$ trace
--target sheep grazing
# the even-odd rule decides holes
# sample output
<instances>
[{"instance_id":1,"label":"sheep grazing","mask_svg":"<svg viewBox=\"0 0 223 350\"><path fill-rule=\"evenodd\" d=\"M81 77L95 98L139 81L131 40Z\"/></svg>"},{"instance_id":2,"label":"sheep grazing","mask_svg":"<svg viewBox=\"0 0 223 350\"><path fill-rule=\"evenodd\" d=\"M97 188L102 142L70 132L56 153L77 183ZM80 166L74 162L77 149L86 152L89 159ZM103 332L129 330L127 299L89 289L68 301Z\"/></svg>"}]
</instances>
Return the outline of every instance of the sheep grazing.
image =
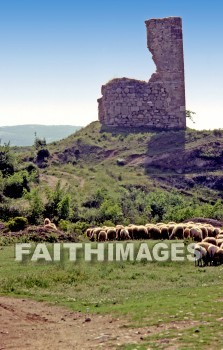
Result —
<instances>
[{"instance_id":1,"label":"sheep grazing","mask_svg":"<svg viewBox=\"0 0 223 350\"><path fill-rule=\"evenodd\" d=\"M163 226L165 225L161 226L160 227L161 235L161 239L165 239L163 240L168 239L169 239L169 233L168 226Z\"/></svg>"},{"instance_id":2,"label":"sheep grazing","mask_svg":"<svg viewBox=\"0 0 223 350\"><path fill-rule=\"evenodd\" d=\"M184 235L184 226L182 225L178 225L176 226L175 226L170 236L170 240L178 239L182 239L184 238L183 233Z\"/></svg>"},{"instance_id":3,"label":"sheep grazing","mask_svg":"<svg viewBox=\"0 0 223 350\"><path fill-rule=\"evenodd\" d=\"M220 247L223 242L223 239L216 239L217 246Z\"/></svg>"},{"instance_id":4,"label":"sheep grazing","mask_svg":"<svg viewBox=\"0 0 223 350\"><path fill-rule=\"evenodd\" d=\"M131 239L134 239L134 237L133 233L135 225L131 224L129 226L128 224L127 230L128 228L129 235Z\"/></svg>"},{"instance_id":5,"label":"sheep grazing","mask_svg":"<svg viewBox=\"0 0 223 350\"><path fill-rule=\"evenodd\" d=\"M154 225L152 227L148 228L147 227L149 238L150 236L150 239L158 240L161 239L161 232L159 228Z\"/></svg>"},{"instance_id":6,"label":"sheep grazing","mask_svg":"<svg viewBox=\"0 0 223 350\"><path fill-rule=\"evenodd\" d=\"M176 225L177 224L171 224L173 223L169 224L168 225L169 237L170 237Z\"/></svg>"},{"instance_id":7,"label":"sheep grazing","mask_svg":"<svg viewBox=\"0 0 223 350\"><path fill-rule=\"evenodd\" d=\"M184 230L183 234L183 238L186 239L190 238L190 230L187 226Z\"/></svg>"},{"instance_id":8,"label":"sheep grazing","mask_svg":"<svg viewBox=\"0 0 223 350\"><path fill-rule=\"evenodd\" d=\"M124 226L122 225L116 225L116 240L120 240L120 233L123 228L124 230Z\"/></svg>"},{"instance_id":9,"label":"sheep grazing","mask_svg":"<svg viewBox=\"0 0 223 350\"><path fill-rule=\"evenodd\" d=\"M205 237L207 238L203 239L203 243L204 242L210 243L216 246L217 244L216 238L212 237Z\"/></svg>"},{"instance_id":10,"label":"sheep grazing","mask_svg":"<svg viewBox=\"0 0 223 350\"><path fill-rule=\"evenodd\" d=\"M101 230L102 232L102 228L98 227L94 229L93 232L93 233L95 240L98 240L98 237Z\"/></svg>"},{"instance_id":11,"label":"sheep grazing","mask_svg":"<svg viewBox=\"0 0 223 350\"><path fill-rule=\"evenodd\" d=\"M221 230L220 228L216 228L215 227L214 232L215 237L220 234Z\"/></svg>"},{"instance_id":12,"label":"sheep grazing","mask_svg":"<svg viewBox=\"0 0 223 350\"><path fill-rule=\"evenodd\" d=\"M130 240L131 239L129 235L128 231L125 227L125 229L122 229L120 232L120 239L123 240Z\"/></svg>"},{"instance_id":13,"label":"sheep grazing","mask_svg":"<svg viewBox=\"0 0 223 350\"><path fill-rule=\"evenodd\" d=\"M207 236L208 238L208 231L206 227L204 226L198 226L201 231L202 231L202 236L204 240Z\"/></svg>"},{"instance_id":14,"label":"sheep grazing","mask_svg":"<svg viewBox=\"0 0 223 350\"><path fill-rule=\"evenodd\" d=\"M89 238L90 241L94 242L96 239L96 237L94 233L94 229L93 231L92 229L91 234Z\"/></svg>"},{"instance_id":15,"label":"sheep grazing","mask_svg":"<svg viewBox=\"0 0 223 350\"><path fill-rule=\"evenodd\" d=\"M90 238L92 234L92 231L95 229L91 228L88 228L85 233L88 238Z\"/></svg>"},{"instance_id":16,"label":"sheep grazing","mask_svg":"<svg viewBox=\"0 0 223 350\"><path fill-rule=\"evenodd\" d=\"M107 240L107 235L106 231L102 231L104 230L100 231L98 235L98 239L96 239L100 242L103 242Z\"/></svg>"},{"instance_id":17,"label":"sheep grazing","mask_svg":"<svg viewBox=\"0 0 223 350\"><path fill-rule=\"evenodd\" d=\"M201 242L203 238L201 229L197 227L193 227L195 228L190 229L190 236L193 240L197 242Z\"/></svg>"},{"instance_id":18,"label":"sheep grazing","mask_svg":"<svg viewBox=\"0 0 223 350\"><path fill-rule=\"evenodd\" d=\"M195 266L206 266L207 264L207 254L208 254L206 249L203 247L197 244L196 244L194 248L194 254L195 262Z\"/></svg>"},{"instance_id":19,"label":"sheep grazing","mask_svg":"<svg viewBox=\"0 0 223 350\"><path fill-rule=\"evenodd\" d=\"M223 264L223 249L221 248L219 248L214 255L213 260L213 265L216 265L214 266L218 265Z\"/></svg>"},{"instance_id":20,"label":"sheep grazing","mask_svg":"<svg viewBox=\"0 0 223 350\"><path fill-rule=\"evenodd\" d=\"M213 264L214 262L214 257L219 248L220 247L214 246L216 245L212 245L210 246L209 246L207 251L209 262L210 260L210 264Z\"/></svg>"},{"instance_id":21,"label":"sheep grazing","mask_svg":"<svg viewBox=\"0 0 223 350\"><path fill-rule=\"evenodd\" d=\"M216 237L219 232L219 231L214 228L214 227L210 225L208 226L207 227L208 233L208 237Z\"/></svg>"},{"instance_id":22,"label":"sheep grazing","mask_svg":"<svg viewBox=\"0 0 223 350\"><path fill-rule=\"evenodd\" d=\"M201 241L202 242L198 242L197 245L201 246L207 250L208 252L208 248L214 244L212 244L207 242Z\"/></svg>"},{"instance_id":23,"label":"sheep grazing","mask_svg":"<svg viewBox=\"0 0 223 350\"><path fill-rule=\"evenodd\" d=\"M194 251L195 261L195 266L202 266L223 264L223 230L216 228L209 224L188 222L189 223L179 223L169 222L168 224L162 223L155 224L149 223L142 225L129 224L128 226L118 225L114 227L109 227L105 226L92 228L90 226L85 233L90 241L96 241L101 242L119 240L117 241L136 240L143 240L147 239L160 240L168 239L173 240L177 239L181 240L186 239L192 240L196 242ZM52 229L52 224L49 219L45 218L44 224Z\"/></svg>"},{"instance_id":24,"label":"sheep grazing","mask_svg":"<svg viewBox=\"0 0 223 350\"><path fill-rule=\"evenodd\" d=\"M112 241L116 239L116 229L114 228L109 228L107 231L107 239L108 241Z\"/></svg>"},{"instance_id":25,"label":"sheep grazing","mask_svg":"<svg viewBox=\"0 0 223 350\"><path fill-rule=\"evenodd\" d=\"M148 232L146 227L142 225L138 226L137 227L138 239L147 239L148 237Z\"/></svg>"},{"instance_id":26,"label":"sheep grazing","mask_svg":"<svg viewBox=\"0 0 223 350\"><path fill-rule=\"evenodd\" d=\"M131 227L133 228L131 230L132 234L132 238L134 239L137 239L138 241L139 237L138 227L139 226L135 225Z\"/></svg>"}]
</instances>

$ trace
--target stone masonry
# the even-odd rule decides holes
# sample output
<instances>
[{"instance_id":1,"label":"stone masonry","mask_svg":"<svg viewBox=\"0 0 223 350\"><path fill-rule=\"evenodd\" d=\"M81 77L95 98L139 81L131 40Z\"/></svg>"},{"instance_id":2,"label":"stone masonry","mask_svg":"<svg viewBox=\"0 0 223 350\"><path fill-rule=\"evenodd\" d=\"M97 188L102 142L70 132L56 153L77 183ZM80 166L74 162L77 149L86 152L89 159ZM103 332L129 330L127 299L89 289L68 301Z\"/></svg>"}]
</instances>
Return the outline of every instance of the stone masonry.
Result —
<instances>
[{"instance_id":1,"label":"stone masonry","mask_svg":"<svg viewBox=\"0 0 223 350\"><path fill-rule=\"evenodd\" d=\"M153 74L148 82L125 78L115 79L102 86L102 98L98 99L99 109L99 121L104 125L109 126L132 127L145 127L153 129L169 130L170 129L185 129L186 125L185 104L184 62L183 49L182 26L182 20L178 17L169 17L171 18L153 19L146 21L147 35L147 45L156 66L156 73Z\"/></svg>"}]
</instances>

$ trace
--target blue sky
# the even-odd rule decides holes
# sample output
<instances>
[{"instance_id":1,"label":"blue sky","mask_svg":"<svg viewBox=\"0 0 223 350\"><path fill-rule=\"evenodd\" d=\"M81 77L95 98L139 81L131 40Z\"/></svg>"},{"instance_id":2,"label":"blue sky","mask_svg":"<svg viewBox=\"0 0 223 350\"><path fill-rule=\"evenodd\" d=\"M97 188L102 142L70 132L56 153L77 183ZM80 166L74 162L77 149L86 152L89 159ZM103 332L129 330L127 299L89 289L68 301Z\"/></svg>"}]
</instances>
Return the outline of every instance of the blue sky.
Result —
<instances>
[{"instance_id":1,"label":"blue sky","mask_svg":"<svg viewBox=\"0 0 223 350\"><path fill-rule=\"evenodd\" d=\"M222 19L223 5L222 0L152 0L84 0L80 1L70 0L0 0L0 125L10 125L31 123L86 125L97 118L97 100L101 95L100 90L102 84L115 77L126 77L148 80L155 69L151 56L146 46L146 30L144 22L146 19L172 16L181 16L183 20L185 64L186 92L187 108L196 112L196 124L187 124L199 129L223 128L223 23Z\"/></svg>"}]
</instances>

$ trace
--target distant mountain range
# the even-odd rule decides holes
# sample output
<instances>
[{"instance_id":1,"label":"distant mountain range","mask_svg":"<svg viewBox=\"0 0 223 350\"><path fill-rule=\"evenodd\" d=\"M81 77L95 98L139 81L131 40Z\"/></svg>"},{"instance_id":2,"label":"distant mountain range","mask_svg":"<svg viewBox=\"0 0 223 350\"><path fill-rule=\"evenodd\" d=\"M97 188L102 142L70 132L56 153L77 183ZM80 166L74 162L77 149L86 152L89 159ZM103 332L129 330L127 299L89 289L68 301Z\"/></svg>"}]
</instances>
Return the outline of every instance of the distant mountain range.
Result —
<instances>
[{"instance_id":1,"label":"distant mountain range","mask_svg":"<svg viewBox=\"0 0 223 350\"><path fill-rule=\"evenodd\" d=\"M81 126L63 125L48 125L29 124L25 125L21 125L9 126L0 127L0 140L2 144L10 142L10 146L29 146L34 145L35 135L41 139L45 138L47 143L47 144L56 141L63 139L74 133L81 128Z\"/></svg>"}]
</instances>

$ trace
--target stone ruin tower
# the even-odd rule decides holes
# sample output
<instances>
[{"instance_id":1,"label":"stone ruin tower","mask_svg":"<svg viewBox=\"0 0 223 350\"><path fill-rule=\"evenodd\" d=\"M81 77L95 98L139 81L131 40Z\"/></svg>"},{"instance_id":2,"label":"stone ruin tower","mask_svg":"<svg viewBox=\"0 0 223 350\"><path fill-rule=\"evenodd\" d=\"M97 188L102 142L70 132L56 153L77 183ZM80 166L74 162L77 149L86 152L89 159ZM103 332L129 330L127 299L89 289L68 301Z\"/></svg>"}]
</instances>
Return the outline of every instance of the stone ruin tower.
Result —
<instances>
[{"instance_id":1,"label":"stone ruin tower","mask_svg":"<svg viewBox=\"0 0 223 350\"><path fill-rule=\"evenodd\" d=\"M99 119L102 125L118 127L145 127L160 130L165 130L176 129L181 130L186 128L185 98L184 63L183 48L182 25L182 19L178 17L171 17L160 19L152 19L146 21L147 35L147 45L156 66L156 72L153 74L148 82L125 78L115 79L102 86L102 97L98 99Z\"/></svg>"}]
</instances>

